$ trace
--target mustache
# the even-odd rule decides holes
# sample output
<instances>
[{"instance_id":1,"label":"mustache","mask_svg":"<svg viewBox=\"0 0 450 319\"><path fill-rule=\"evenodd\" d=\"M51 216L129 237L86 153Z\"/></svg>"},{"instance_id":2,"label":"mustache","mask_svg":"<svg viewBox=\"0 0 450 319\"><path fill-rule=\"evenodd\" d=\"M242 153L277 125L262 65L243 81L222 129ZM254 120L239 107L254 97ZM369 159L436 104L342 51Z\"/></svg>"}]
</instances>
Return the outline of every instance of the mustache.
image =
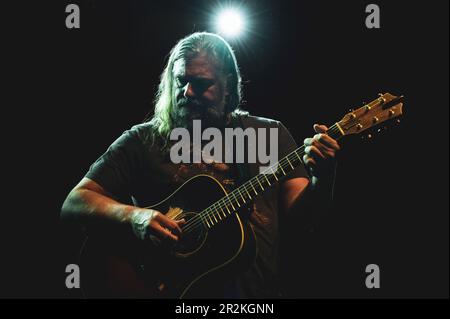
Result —
<instances>
[{"instance_id":1,"label":"mustache","mask_svg":"<svg viewBox=\"0 0 450 319\"><path fill-rule=\"evenodd\" d=\"M177 104L178 107L193 107L197 109L199 109L203 107L202 103L199 100L195 99L189 99L183 98L179 100Z\"/></svg>"}]
</instances>

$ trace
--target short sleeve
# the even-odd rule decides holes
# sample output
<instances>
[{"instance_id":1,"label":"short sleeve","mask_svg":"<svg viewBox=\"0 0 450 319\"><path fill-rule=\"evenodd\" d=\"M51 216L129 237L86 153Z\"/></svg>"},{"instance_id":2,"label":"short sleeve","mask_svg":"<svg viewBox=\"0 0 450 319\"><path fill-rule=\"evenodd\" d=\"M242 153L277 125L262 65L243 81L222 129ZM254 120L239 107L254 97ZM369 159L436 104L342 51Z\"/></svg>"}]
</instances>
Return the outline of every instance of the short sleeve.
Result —
<instances>
[{"instance_id":1,"label":"short sleeve","mask_svg":"<svg viewBox=\"0 0 450 319\"><path fill-rule=\"evenodd\" d=\"M286 127L280 122L278 122L279 135L278 140L279 138L278 152L279 150L279 160L287 155L291 152L298 148L298 146L294 139ZM305 165L299 165L290 173L286 176L286 180L296 178L303 177L309 179L309 176L304 166Z\"/></svg>"},{"instance_id":2,"label":"short sleeve","mask_svg":"<svg viewBox=\"0 0 450 319\"><path fill-rule=\"evenodd\" d=\"M85 177L93 180L99 184L107 191L116 198L129 198L132 194L132 189L142 162L142 144L136 131L132 129L125 132L115 141L110 145L106 152L97 159L91 166Z\"/></svg>"}]
</instances>

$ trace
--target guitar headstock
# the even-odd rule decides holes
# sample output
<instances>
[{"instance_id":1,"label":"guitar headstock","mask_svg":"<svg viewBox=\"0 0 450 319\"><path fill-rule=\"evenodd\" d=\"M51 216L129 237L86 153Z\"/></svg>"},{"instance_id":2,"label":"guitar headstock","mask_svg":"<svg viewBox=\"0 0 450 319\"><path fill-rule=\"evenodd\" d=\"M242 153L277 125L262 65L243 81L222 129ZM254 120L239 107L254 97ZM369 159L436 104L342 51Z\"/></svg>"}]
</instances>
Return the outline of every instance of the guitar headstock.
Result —
<instances>
[{"instance_id":1,"label":"guitar headstock","mask_svg":"<svg viewBox=\"0 0 450 319\"><path fill-rule=\"evenodd\" d=\"M378 125L386 121L393 119L402 115L403 102L402 104L403 96L395 96L388 93L380 94L378 98L367 104L353 111L346 114L338 123L342 135L358 134L368 129Z\"/></svg>"}]
</instances>

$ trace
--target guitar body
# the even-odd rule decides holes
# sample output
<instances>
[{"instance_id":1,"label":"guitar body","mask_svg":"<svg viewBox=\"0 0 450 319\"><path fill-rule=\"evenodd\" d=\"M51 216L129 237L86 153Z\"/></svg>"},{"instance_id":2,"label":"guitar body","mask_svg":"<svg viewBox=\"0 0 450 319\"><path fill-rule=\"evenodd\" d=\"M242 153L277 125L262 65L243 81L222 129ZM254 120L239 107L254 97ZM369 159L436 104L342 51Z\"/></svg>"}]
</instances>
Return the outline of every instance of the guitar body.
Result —
<instances>
[{"instance_id":1,"label":"guitar body","mask_svg":"<svg viewBox=\"0 0 450 319\"><path fill-rule=\"evenodd\" d=\"M174 245L163 241L156 245L150 241L141 241L125 232L123 236L118 236L107 241L90 236L85 243L81 253L82 288L87 297L123 297L146 298L211 298L223 296L220 288L231 276L248 268L256 257L256 243L253 231L245 218L240 217L245 211L236 214L227 212L218 214L205 221L197 215L225 195L226 191L216 179L207 175L198 175L189 180L164 200L151 208L157 210L175 220L185 219L189 225L178 243Z\"/></svg>"}]
</instances>

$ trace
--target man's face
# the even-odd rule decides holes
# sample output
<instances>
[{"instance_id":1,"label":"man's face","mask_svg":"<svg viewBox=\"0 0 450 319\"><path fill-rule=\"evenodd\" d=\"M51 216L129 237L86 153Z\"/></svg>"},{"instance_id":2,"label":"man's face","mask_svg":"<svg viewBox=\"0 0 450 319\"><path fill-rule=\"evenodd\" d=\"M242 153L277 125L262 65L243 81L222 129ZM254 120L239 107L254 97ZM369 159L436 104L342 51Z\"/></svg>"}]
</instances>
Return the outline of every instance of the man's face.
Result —
<instances>
[{"instance_id":1,"label":"man's face","mask_svg":"<svg viewBox=\"0 0 450 319\"><path fill-rule=\"evenodd\" d=\"M174 64L173 72L174 80L174 91L176 104L174 110L173 118L177 127L191 128L193 120L198 119L202 120L202 126L212 126L216 127L225 125L225 98L228 93L226 87L226 77L220 71L213 59L206 54L201 53L191 58L177 60Z\"/></svg>"}]
</instances>

